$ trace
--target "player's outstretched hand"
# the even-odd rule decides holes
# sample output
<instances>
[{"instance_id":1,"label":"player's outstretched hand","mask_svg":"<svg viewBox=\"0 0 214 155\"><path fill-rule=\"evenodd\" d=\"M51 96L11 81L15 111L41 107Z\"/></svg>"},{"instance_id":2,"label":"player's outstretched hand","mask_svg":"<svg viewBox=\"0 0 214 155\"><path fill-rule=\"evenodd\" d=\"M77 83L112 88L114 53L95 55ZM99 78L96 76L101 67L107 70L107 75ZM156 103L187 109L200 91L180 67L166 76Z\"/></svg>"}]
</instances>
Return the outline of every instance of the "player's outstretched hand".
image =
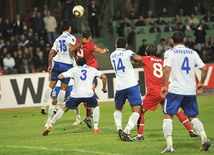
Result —
<instances>
[{"instance_id":1,"label":"player's outstretched hand","mask_svg":"<svg viewBox=\"0 0 214 155\"><path fill-rule=\"evenodd\" d=\"M107 90L106 89L102 89L103 93L107 93Z\"/></svg>"},{"instance_id":2,"label":"player's outstretched hand","mask_svg":"<svg viewBox=\"0 0 214 155\"><path fill-rule=\"evenodd\" d=\"M203 84L199 82L196 89L197 89L197 93L199 93L199 94L203 92L203 89L204 85Z\"/></svg>"},{"instance_id":3,"label":"player's outstretched hand","mask_svg":"<svg viewBox=\"0 0 214 155\"><path fill-rule=\"evenodd\" d=\"M167 91L167 87L163 86L161 90L161 97L165 98L168 90Z\"/></svg>"}]
</instances>

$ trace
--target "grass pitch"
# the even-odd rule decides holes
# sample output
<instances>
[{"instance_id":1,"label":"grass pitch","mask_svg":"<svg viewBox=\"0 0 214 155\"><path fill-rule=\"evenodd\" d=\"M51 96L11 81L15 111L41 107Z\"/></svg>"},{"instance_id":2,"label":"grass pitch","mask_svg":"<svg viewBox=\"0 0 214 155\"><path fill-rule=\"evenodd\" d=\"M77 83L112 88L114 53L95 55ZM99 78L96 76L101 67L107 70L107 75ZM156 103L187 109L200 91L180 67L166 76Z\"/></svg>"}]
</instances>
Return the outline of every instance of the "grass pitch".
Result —
<instances>
[{"instance_id":1,"label":"grass pitch","mask_svg":"<svg viewBox=\"0 0 214 155\"><path fill-rule=\"evenodd\" d=\"M55 124L52 131L45 137L42 136L47 115L40 115L40 108L33 108L6 110L0 110L0 155L20 155L18 154L27 155L71 155L75 154L82 155L80 154L95 155L117 155L130 154L135 155L142 154L146 155L159 154L166 146L164 137L163 136L162 127L163 115L160 107L154 112L147 112L145 116L145 129L144 134L145 140L141 141L128 142L124 142L119 139L114 122L113 116L114 104L112 103L105 104L101 102L100 107L101 115L99 128L103 131L100 133L93 133L91 129L88 129L84 122L78 126L71 126L75 119L74 111L70 110L64 115L62 119ZM192 154L196 155L207 154L214 154L213 148L212 144L208 152L203 153L199 151L200 145L200 138L190 138L188 132L178 120L177 117L174 117L173 126L173 141L175 150L174 154ZM213 124L214 116L213 112L214 106L214 96L199 96L198 98L200 114L198 117L203 123L207 134L212 143L214 141L214 122ZM125 127L129 117L131 110L128 104L126 104L123 111L123 127ZM85 110L81 104L81 117L84 118ZM132 132L132 137L136 135L136 127Z\"/></svg>"}]
</instances>

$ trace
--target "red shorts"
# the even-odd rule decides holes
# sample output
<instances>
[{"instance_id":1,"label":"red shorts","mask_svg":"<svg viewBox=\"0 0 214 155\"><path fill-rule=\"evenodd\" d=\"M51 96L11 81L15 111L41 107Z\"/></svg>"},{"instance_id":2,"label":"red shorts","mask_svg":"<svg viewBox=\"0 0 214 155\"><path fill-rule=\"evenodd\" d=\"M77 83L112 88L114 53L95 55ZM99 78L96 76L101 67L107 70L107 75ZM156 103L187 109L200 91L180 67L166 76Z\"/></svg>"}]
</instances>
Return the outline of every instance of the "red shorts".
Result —
<instances>
[{"instance_id":1,"label":"red shorts","mask_svg":"<svg viewBox=\"0 0 214 155\"><path fill-rule=\"evenodd\" d=\"M157 107L159 104L163 104L164 100L165 99L161 97L160 92L161 91L151 91L148 93L146 93L142 100L143 104L142 102L142 109L153 111L155 111Z\"/></svg>"}]
</instances>

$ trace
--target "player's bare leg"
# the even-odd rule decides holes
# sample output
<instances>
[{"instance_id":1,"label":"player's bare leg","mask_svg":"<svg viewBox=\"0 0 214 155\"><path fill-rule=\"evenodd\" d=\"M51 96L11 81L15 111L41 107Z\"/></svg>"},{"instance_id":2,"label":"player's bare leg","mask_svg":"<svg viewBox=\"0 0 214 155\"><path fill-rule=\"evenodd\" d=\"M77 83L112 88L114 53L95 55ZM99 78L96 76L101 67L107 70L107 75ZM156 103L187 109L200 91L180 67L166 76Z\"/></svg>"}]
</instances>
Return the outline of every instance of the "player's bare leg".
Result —
<instances>
[{"instance_id":1,"label":"player's bare leg","mask_svg":"<svg viewBox=\"0 0 214 155\"><path fill-rule=\"evenodd\" d=\"M84 103L84 105L86 109L86 118L84 120L85 124L86 122L87 127L91 129L92 128L91 121L92 111L93 113L92 108L88 107L87 108L87 103Z\"/></svg>"},{"instance_id":2,"label":"player's bare leg","mask_svg":"<svg viewBox=\"0 0 214 155\"><path fill-rule=\"evenodd\" d=\"M179 108L177 115L177 116L179 120L185 127L188 131L191 138L192 137L198 137L198 136L193 130L187 116L186 116L181 108Z\"/></svg>"}]
</instances>

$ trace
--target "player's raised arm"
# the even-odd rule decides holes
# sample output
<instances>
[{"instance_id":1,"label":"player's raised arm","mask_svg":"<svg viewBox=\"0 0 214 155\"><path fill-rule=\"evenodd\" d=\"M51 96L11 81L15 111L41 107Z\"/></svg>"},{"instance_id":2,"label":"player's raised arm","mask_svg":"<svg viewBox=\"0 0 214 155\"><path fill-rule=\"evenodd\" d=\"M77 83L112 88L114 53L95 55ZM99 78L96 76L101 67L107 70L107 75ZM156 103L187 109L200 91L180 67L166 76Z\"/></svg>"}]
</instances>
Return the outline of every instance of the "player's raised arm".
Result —
<instances>
[{"instance_id":1,"label":"player's raised arm","mask_svg":"<svg viewBox=\"0 0 214 155\"><path fill-rule=\"evenodd\" d=\"M109 49L105 48L102 48L98 47L93 51L100 54L105 54L109 52Z\"/></svg>"}]
</instances>

